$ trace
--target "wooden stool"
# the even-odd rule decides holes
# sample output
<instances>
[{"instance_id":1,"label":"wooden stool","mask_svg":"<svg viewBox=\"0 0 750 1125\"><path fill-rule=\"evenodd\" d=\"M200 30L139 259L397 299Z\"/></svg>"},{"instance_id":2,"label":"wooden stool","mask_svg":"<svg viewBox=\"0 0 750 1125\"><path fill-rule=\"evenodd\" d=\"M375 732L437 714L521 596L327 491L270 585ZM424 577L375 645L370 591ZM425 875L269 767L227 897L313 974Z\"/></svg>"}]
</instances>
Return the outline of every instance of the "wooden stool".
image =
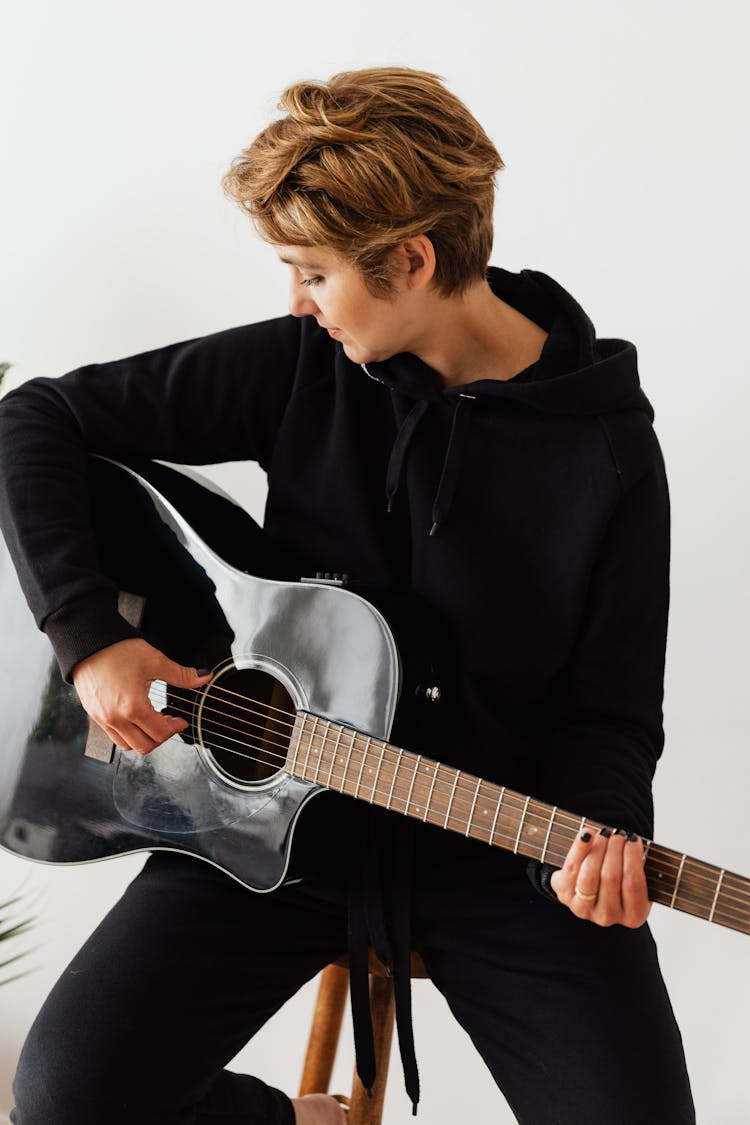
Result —
<instances>
[{"instance_id":1,"label":"wooden stool","mask_svg":"<svg viewBox=\"0 0 750 1125\"><path fill-rule=\"evenodd\" d=\"M328 1092L349 986L348 957L343 957L325 968L322 972L298 1096ZM380 1125L390 1057L395 1009L393 979L387 976L384 966L370 949L369 954L370 994L376 1062L376 1079L373 1089L373 1097L369 1098L355 1070L351 1095L351 1109L347 1116L348 1125ZM411 978L424 978L428 976L419 954L411 953Z\"/></svg>"}]
</instances>

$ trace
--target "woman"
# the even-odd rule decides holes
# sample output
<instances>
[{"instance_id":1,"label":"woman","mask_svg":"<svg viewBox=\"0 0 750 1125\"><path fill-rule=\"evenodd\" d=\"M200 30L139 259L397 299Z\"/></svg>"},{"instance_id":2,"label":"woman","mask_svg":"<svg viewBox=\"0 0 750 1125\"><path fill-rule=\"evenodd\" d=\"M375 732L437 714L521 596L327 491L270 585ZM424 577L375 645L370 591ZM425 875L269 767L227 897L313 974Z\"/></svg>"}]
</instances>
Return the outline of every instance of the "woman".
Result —
<instances>
[{"instance_id":1,"label":"woman","mask_svg":"<svg viewBox=\"0 0 750 1125\"><path fill-rule=\"evenodd\" d=\"M134 1121L341 1122L344 1110L330 1097L298 1099L222 1068L265 1019L321 967L349 947L358 1067L366 1086L376 1077L362 973L368 943L394 968L400 1044L407 1088L416 1106L418 1083L409 1012L408 958L413 946L479 1050L520 1122L668 1124L695 1120L681 1044L646 923L648 908L640 838L652 832L651 780L663 742L661 706L668 602L669 499L651 408L639 385L633 344L597 337L590 319L567 291L541 271L488 268L498 152L471 114L432 74L400 68L345 72L325 84L300 83L283 94L283 113L234 162L223 183L290 271L290 315L28 384L7 397L0 412L4 481L3 526L30 604L86 708L124 749L144 755L187 724L153 710L146 693L153 679L195 688L208 679L153 648L117 614L115 586L99 572L87 519L86 454L200 463L255 459L268 471L267 532L300 563L299 573L344 572L366 595L395 607L406 636L418 636L440 691L403 699L392 737L403 745L613 827L595 835L584 827L560 872L440 830L339 798L311 812L298 847L306 877L269 895L254 895L194 859L155 853L58 982L29 1034L16 1078L17 1125ZM122 1055L136 1047L138 1060L123 1073ZM219 961L228 979L205 972Z\"/></svg>"}]
</instances>

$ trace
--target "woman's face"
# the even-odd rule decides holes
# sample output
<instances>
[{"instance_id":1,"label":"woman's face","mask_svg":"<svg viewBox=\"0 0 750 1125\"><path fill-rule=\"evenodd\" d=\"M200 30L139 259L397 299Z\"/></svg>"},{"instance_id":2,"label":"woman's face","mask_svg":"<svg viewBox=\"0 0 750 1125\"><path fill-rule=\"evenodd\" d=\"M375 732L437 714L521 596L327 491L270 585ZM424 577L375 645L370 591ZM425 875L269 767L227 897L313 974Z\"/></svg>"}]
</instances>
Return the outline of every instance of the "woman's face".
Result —
<instances>
[{"instance_id":1,"label":"woman's face","mask_svg":"<svg viewBox=\"0 0 750 1125\"><path fill-rule=\"evenodd\" d=\"M408 350L417 326L413 323L414 315L407 288L396 278L394 291L386 298L374 297L367 288L360 271L331 249L323 247L275 246L279 259L290 267L289 309L293 316L314 316L320 326L341 343L348 358L357 364L386 359L399 352Z\"/></svg>"}]
</instances>

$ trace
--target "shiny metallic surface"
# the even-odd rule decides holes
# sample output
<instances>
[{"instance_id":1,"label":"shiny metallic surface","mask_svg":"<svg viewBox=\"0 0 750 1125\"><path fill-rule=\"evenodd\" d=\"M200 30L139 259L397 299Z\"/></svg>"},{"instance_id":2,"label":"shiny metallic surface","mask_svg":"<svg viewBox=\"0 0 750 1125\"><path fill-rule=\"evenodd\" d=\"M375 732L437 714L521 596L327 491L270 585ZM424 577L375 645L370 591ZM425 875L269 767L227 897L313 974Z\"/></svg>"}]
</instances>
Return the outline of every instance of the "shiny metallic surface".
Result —
<instances>
[{"instance_id":1,"label":"shiny metallic surface","mask_svg":"<svg viewBox=\"0 0 750 1125\"><path fill-rule=\"evenodd\" d=\"M85 862L140 850L162 848L183 850L216 864L250 887L264 892L280 884L287 872L294 829L302 808L322 788L293 778L282 770L254 786L231 784L211 767L210 755L198 748L196 727L187 742L178 735L145 757L117 750L111 765L83 755L89 724L73 688L62 680L47 639L36 630L4 547L0 556L0 847L35 860L59 863ZM224 561L193 529L188 519L152 484L130 469L109 465L106 488L124 489L117 511L134 496L138 506L146 503L146 530L139 539L139 555L152 543L155 570L161 575L156 594L147 593L143 634L158 647L173 634L177 638L172 658L195 664L189 640L192 622L210 650L240 666L276 673L298 708L347 724L376 737L388 738L398 699L401 670L395 642L385 619L372 605L351 591L334 586L255 577ZM134 573L145 569L142 556L134 560ZM123 550L113 543L113 556L120 560Z\"/></svg>"}]
</instances>

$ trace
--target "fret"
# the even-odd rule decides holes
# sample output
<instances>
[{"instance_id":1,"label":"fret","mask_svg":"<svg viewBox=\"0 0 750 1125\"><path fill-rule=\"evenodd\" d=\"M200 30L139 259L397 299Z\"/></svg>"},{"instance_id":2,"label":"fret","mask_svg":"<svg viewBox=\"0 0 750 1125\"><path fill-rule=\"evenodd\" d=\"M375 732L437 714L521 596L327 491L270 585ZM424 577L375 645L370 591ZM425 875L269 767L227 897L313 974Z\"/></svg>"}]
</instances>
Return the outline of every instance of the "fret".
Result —
<instances>
[{"instance_id":1,"label":"fret","mask_svg":"<svg viewBox=\"0 0 750 1125\"><path fill-rule=\"evenodd\" d=\"M327 735L323 737L323 741L321 747L317 760L314 780L318 783L321 764L322 763L323 753L325 746L325 742L328 734L330 734L331 724L330 720L326 721L327 731Z\"/></svg>"},{"instance_id":2,"label":"fret","mask_svg":"<svg viewBox=\"0 0 750 1125\"><path fill-rule=\"evenodd\" d=\"M380 755L374 778L370 800L371 805L374 801L375 794L379 776L384 758L386 744L382 742Z\"/></svg>"},{"instance_id":3,"label":"fret","mask_svg":"<svg viewBox=\"0 0 750 1125\"><path fill-rule=\"evenodd\" d=\"M505 785L501 789L499 799L498 799L489 838L489 843L494 844L494 838L497 822L505 792Z\"/></svg>"},{"instance_id":4,"label":"fret","mask_svg":"<svg viewBox=\"0 0 750 1125\"><path fill-rule=\"evenodd\" d=\"M327 788L331 788L332 776L338 750L343 732L343 728L339 727L332 752L331 762L326 783Z\"/></svg>"},{"instance_id":5,"label":"fret","mask_svg":"<svg viewBox=\"0 0 750 1125\"><path fill-rule=\"evenodd\" d=\"M451 810L458 782L459 778L459 771L455 769L455 774L453 784L451 791L445 816L444 827L448 829Z\"/></svg>"},{"instance_id":6,"label":"fret","mask_svg":"<svg viewBox=\"0 0 750 1125\"><path fill-rule=\"evenodd\" d=\"M342 776L340 790L341 792L345 792L345 787L347 780L346 774L347 775L351 761L351 756L354 749L354 743L356 736L356 732L352 729L350 732L350 745L347 753Z\"/></svg>"},{"instance_id":7,"label":"fret","mask_svg":"<svg viewBox=\"0 0 750 1125\"><path fill-rule=\"evenodd\" d=\"M432 780L426 802L423 820L426 822L430 810L430 806L437 778L438 772L440 766L436 764L433 770Z\"/></svg>"},{"instance_id":8,"label":"fret","mask_svg":"<svg viewBox=\"0 0 750 1125\"><path fill-rule=\"evenodd\" d=\"M518 830L513 849L514 854L517 854L519 842L528 808L530 802L530 798L528 795L525 799L523 810L520 820Z\"/></svg>"},{"instance_id":9,"label":"fret","mask_svg":"<svg viewBox=\"0 0 750 1125\"><path fill-rule=\"evenodd\" d=\"M481 779L477 779L477 784L469 814L465 835L468 837L470 833L471 829L472 820L474 813L481 783Z\"/></svg>"},{"instance_id":10,"label":"fret","mask_svg":"<svg viewBox=\"0 0 750 1125\"><path fill-rule=\"evenodd\" d=\"M405 805L404 812L408 816L409 806L421 759L421 755L417 755Z\"/></svg>"},{"instance_id":11,"label":"fret","mask_svg":"<svg viewBox=\"0 0 750 1125\"><path fill-rule=\"evenodd\" d=\"M355 787L354 796L359 798L361 781L367 758L367 750L371 741L371 736L365 736L368 746L362 750L362 760L357 780Z\"/></svg>"},{"instance_id":12,"label":"fret","mask_svg":"<svg viewBox=\"0 0 750 1125\"><path fill-rule=\"evenodd\" d=\"M293 775L295 774L297 765L297 759L303 727L306 720L304 717L298 714L295 720L295 725L296 743L293 754L288 757L289 767L289 772Z\"/></svg>"},{"instance_id":13,"label":"fret","mask_svg":"<svg viewBox=\"0 0 750 1125\"><path fill-rule=\"evenodd\" d=\"M684 865L687 857L683 853L679 869L676 879L674 889L669 906L670 905L673 909L678 892L680 882L683 872Z\"/></svg>"},{"instance_id":14,"label":"fret","mask_svg":"<svg viewBox=\"0 0 750 1125\"><path fill-rule=\"evenodd\" d=\"M304 765L302 769L302 777L307 780L307 771L310 754L312 746L312 741L315 736L317 724L319 720L317 716L313 716L313 728L308 743L307 752Z\"/></svg>"},{"instance_id":15,"label":"fret","mask_svg":"<svg viewBox=\"0 0 750 1125\"><path fill-rule=\"evenodd\" d=\"M394 769L393 776L389 793L385 807L390 809L396 783L401 760L404 752L402 749L398 748L397 751L398 756L395 764L394 765Z\"/></svg>"},{"instance_id":16,"label":"fret","mask_svg":"<svg viewBox=\"0 0 750 1125\"><path fill-rule=\"evenodd\" d=\"M541 855L541 862L544 863L547 849L548 847L550 835L555 816L558 806L553 806L549 819L547 831Z\"/></svg>"},{"instance_id":17,"label":"fret","mask_svg":"<svg viewBox=\"0 0 750 1125\"><path fill-rule=\"evenodd\" d=\"M725 874L725 869L722 868L718 879L714 896L708 920L709 922L713 922L719 894L720 890Z\"/></svg>"}]
</instances>

